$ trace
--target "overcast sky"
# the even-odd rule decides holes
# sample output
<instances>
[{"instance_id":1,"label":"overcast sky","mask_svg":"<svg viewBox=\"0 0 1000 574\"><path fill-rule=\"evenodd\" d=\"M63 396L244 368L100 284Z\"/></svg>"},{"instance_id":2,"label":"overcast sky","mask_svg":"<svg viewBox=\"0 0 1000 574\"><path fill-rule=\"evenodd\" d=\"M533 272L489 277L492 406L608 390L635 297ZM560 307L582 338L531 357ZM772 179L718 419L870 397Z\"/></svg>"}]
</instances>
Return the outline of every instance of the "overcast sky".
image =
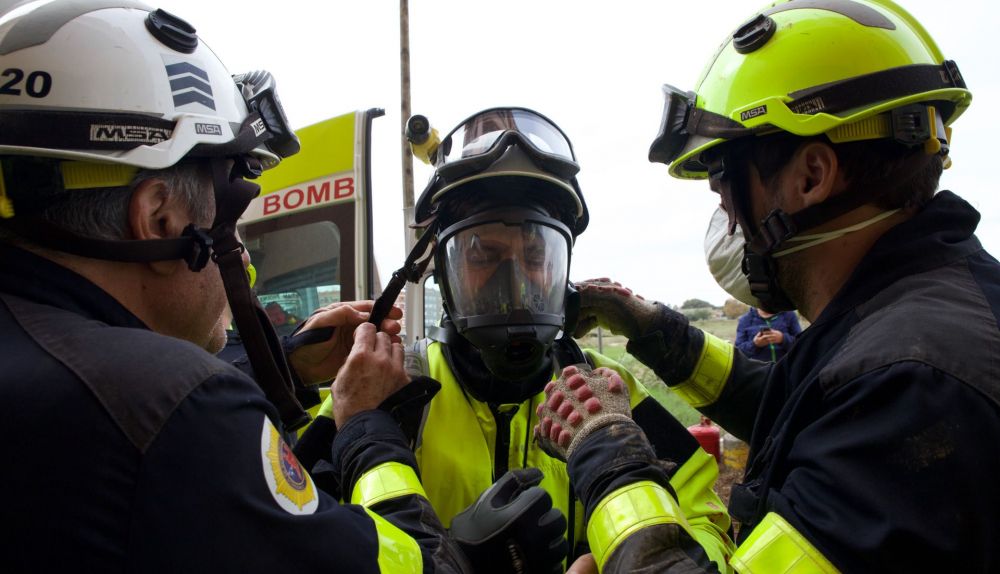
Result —
<instances>
[{"instance_id":1,"label":"overcast sky","mask_svg":"<svg viewBox=\"0 0 1000 574\"><path fill-rule=\"evenodd\" d=\"M445 133L474 111L500 105L530 107L552 118L570 136L582 168L578 178L591 212L591 225L575 246L571 280L608 275L647 297L675 304L694 297L720 305L728 296L716 286L703 260L703 236L717 202L705 183L673 180L662 164L649 164L645 156L660 119L662 82L692 90L704 64L727 35L762 5L758 2L729 0L584 2L577 0L414 0L410 5L412 108ZM189 21L233 73L262 68L274 73L289 120L296 129L355 109L384 108L387 114L374 122L373 171L376 257L384 278L402 263L404 254L400 139L399 4L389 0L264 1L252 0L164 0L157 5ZM995 172L1000 124L994 111L1000 100L996 37L1000 24L1000 7L990 0L904 1L903 5L929 29L947 58L957 61L975 97L972 107L955 125L952 152L955 167L943 175L942 188L957 191L983 214L978 236L995 256L1000 254L1000 200ZM415 185L418 196L431 172L416 161Z\"/></svg>"}]
</instances>

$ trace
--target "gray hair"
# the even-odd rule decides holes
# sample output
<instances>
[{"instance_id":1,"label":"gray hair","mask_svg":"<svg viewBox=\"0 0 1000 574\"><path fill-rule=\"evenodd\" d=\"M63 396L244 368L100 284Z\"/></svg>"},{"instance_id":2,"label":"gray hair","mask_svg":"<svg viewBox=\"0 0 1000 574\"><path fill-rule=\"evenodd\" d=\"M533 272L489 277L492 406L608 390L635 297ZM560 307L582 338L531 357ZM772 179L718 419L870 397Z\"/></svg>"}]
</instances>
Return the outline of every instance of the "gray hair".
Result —
<instances>
[{"instance_id":1,"label":"gray hair","mask_svg":"<svg viewBox=\"0 0 1000 574\"><path fill-rule=\"evenodd\" d=\"M141 170L133 178L128 186L65 191L59 193L41 214L44 219L67 230L87 237L110 240L122 240L129 237L128 208L133 191L144 181L151 179L162 180L171 194L177 194L188 208L188 212L195 223L211 222L214 216L214 198L206 183L206 175L199 164L184 162L162 170Z\"/></svg>"}]
</instances>

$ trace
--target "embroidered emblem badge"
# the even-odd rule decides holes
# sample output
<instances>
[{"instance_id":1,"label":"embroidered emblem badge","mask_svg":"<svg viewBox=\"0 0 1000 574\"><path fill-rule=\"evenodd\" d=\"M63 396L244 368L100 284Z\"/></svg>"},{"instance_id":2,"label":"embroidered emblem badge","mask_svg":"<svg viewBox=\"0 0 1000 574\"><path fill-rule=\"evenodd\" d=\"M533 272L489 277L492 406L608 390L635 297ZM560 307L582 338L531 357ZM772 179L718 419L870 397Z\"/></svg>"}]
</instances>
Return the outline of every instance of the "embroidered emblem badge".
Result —
<instances>
[{"instance_id":1,"label":"embroidered emblem badge","mask_svg":"<svg viewBox=\"0 0 1000 574\"><path fill-rule=\"evenodd\" d=\"M264 476L273 497L280 507L291 514L313 514L318 506L318 499L315 487L310 477L269 419L264 415L261 438L261 451Z\"/></svg>"}]
</instances>

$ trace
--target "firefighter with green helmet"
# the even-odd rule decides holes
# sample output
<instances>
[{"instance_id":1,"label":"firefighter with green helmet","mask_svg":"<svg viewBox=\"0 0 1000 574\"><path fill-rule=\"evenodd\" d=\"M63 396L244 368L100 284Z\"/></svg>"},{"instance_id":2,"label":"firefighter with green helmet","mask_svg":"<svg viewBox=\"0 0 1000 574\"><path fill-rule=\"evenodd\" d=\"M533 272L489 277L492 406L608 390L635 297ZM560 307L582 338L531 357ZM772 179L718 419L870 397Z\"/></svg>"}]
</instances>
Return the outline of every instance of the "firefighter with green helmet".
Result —
<instances>
[{"instance_id":1,"label":"firefighter with green helmet","mask_svg":"<svg viewBox=\"0 0 1000 574\"><path fill-rule=\"evenodd\" d=\"M581 349L570 336L579 300L569 280L572 245L589 223L589 213L576 177L579 167L569 139L558 126L542 114L523 108L493 108L473 114L442 139L420 149L436 169L415 206L415 221L425 232L407 262L434 260L434 276L442 291L445 313L439 328L407 350L409 374L430 376L442 387L417 417L411 437L427 498L479 572L562 572L566 559L587 552L587 527L582 507L570 486L565 463L540 449L532 434L546 386L568 366L619 376L629 388L629 410L665 458L675 461L670 481L692 523L692 534L680 543L692 559L707 569L724 568L732 549L729 520L712 488L719 472L713 457L700 449L696 440L656 402L622 365L596 352Z\"/></svg>"},{"instance_id":2,"label":"firefighter with green helmet","mask_svg":"<svg viewBox=\"0 0 1000 574\"><path fill-rule=\"evenodd\" d=\"M665 86L666 105L649 159L667 164L672 177L707 180L721 202L706 235L706 256L716 281L738 300L773 312L796 309L812 322L785 357L773 364L747 360L729 344L690 326L682 316L609 280L580 283L582 330L597 323L629 338L628 349L689 403L751 445L744 483L733 487L728 511L740 525L730 566L739 573L922 571L996 572L1000 566L1000 530L991 510L1000 506L1000 494L990 487L1000 468L1000 377L996 359L1000 341L1000 266L974 236L980 214L953 192L936 190L942 169L950 166L951 127L972 99L957 65L946 59L923 27L899 6L884 0L794 0L770 4L734 32L712 58L693 92ZM569 475L587 511L593 557L576 565L575 572L692 571L676 544L691 527L651 447L636 424L622 419L627 388L618 379L570 372L549 388L536 433L546 448L568 459ZM599 397L598 404L579 401L581 395Z\"/></svg>"}]
</instances>

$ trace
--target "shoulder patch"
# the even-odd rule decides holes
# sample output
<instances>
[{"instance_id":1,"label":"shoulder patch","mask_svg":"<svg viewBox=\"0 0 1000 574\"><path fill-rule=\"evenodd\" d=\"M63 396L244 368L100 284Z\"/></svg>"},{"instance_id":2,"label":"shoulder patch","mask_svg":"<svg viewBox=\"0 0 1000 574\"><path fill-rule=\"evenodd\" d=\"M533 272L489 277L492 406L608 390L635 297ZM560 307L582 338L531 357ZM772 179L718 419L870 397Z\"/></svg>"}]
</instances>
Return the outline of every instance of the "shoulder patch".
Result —
<instances>
[{"instance_id":1,"label":"shoulder patch","mask_svg":"<svg viewBox=\"0 0 1000 574\"><path fill-rule=\"evenodd\" d=\"M282 509L291 514L300 515L313 514L318 506L318 499L315 487L309 475L295 456L291 448L280 435L266 414L263 418L261 437L261 450L263 474L273 498Z\"/></svg>"}]
</instances>

